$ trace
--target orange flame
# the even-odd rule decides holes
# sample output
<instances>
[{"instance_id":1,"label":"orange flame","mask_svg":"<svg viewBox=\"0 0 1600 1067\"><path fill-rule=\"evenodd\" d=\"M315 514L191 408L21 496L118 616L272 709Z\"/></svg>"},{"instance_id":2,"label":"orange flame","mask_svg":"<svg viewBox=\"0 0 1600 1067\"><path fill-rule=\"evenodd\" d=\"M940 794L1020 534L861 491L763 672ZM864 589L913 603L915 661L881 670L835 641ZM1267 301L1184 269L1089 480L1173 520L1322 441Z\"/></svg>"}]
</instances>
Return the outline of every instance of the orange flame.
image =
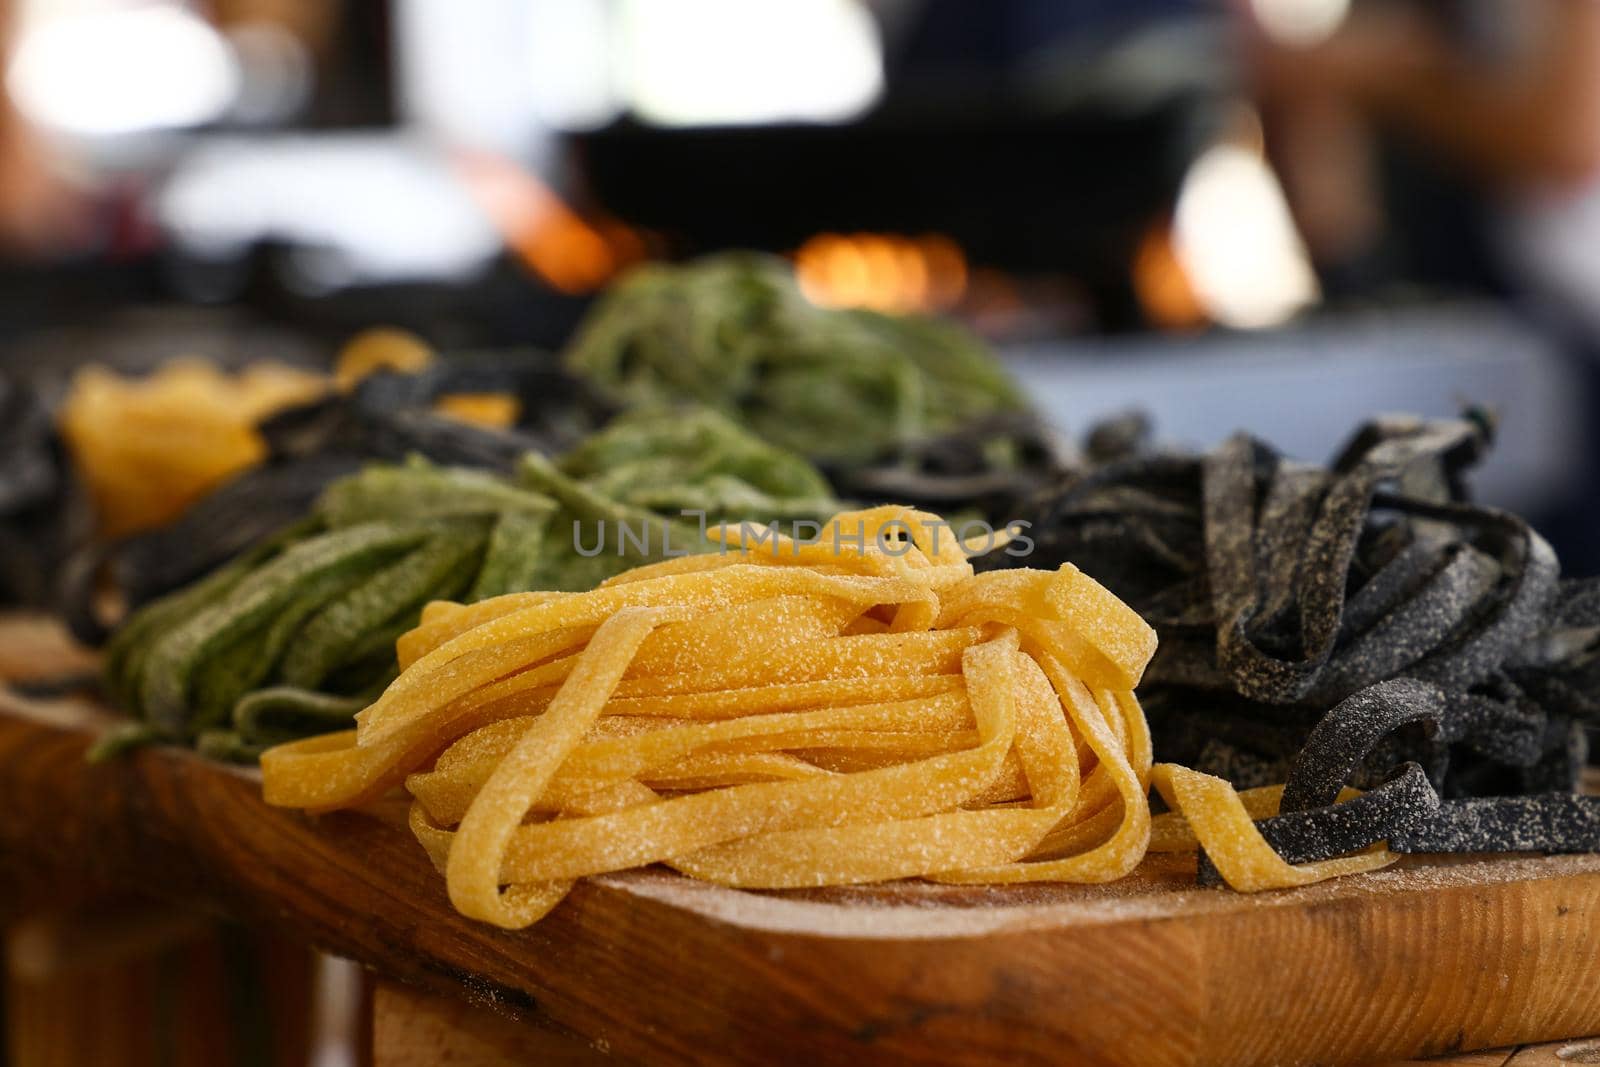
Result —
<instances>
[{"instance_id":1,"label":"orange flame","mask_svg":"<svg viewBox=\"0 0 1600 1067\"><path fill-rule=\"evenodd\" d=\"M1170 221L1161 221L1149 228L1140 243L1132 267L1132 284L1136 295L1149 320L1158 327L1173 330L1189 330L1205 325L1209 320L1186 268L1176 253Z\"/></svg>"},{"instance_id":2,"label":"orange flame","mask_svg":"<svg viewBox=\"0 0 1600 1067\"><path fill-rule=\"evenodd\" d=\"M504 158L485 153L462 153L458 159L460 171L470 190L520 260L551 287L563 293L578 294L598 290L624 267L643 257L644 249L640 235L613 219L596 224L585 220L533 173Z\"/></svg>"},{"instance_id":3,"label":"orange flame","mask_svg":"<svg viewBox=\"0 0 1600 1067\"><path fill-rule=\"evenodd\" d=\"M956 304L967 290L968 266L960 247L947 237L932 235L915 238L894 235L864 234L842 235L824 233L807 240L796 253L796 274L802 291L813 303L828 307L862 307L894 312L943 310Z\"/></svg>"}]
</instances>

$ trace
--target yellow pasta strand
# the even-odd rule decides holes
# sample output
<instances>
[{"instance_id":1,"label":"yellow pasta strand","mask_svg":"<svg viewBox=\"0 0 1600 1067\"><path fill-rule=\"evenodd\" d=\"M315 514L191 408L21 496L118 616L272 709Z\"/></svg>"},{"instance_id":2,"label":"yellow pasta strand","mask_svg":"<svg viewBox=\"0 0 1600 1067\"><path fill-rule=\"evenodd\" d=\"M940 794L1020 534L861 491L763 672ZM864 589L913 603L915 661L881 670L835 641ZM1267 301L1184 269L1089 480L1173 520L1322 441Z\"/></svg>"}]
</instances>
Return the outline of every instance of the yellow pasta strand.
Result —
<instances>
[{"instance_id":1,"label":"yellow pasta strand","mask_svg":"<svg viewBox=\"0 0 1600 1067\"><path fill-rule=\"evenodd\" d=\"M462 819L446 863L447 888L453 905L465 915L515 929L537 920L561 899L549 886L513 886L502 894L500 871L510 841L534 801L599 716L611 691L657 620L649 609L624 609L603 622L579 658L579 662L544 713L533 720L484 785Z\"/></svg>"},{"instance_id":2,"label":"yellow pasta strand","mask_svg":"<svg viewBox=\"0 0 1600 1067\"><path fill-rule=\"evenodd\" d=\"M1171 808L1182 813L1219 872L1231 887L1246 892L1303 885L1339 875L1377 869L1392 863L1396 857L1381 846L1352 856L1296 866L1285 862L1268 844L1255 827L1249 812L1231 785L1224 780L1173 764L1159 764L1154 768L1152 780Z\"/></svg>"}]
</instances>

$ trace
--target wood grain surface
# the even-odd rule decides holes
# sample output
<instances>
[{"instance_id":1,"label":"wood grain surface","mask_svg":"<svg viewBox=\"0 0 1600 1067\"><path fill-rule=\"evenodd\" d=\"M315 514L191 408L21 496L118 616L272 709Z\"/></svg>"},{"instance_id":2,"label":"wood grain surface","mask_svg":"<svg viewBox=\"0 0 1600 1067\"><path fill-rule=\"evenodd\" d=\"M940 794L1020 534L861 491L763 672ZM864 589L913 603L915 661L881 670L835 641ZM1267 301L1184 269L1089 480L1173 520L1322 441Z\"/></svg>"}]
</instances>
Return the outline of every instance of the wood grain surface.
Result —
<instances>
[{"instance_id":1,"label":"wood grain surface","mask_svg":"<svg viewBox=\"0 0 1600 1067\"><path fill-rule=\"evenodd\" d=\"M608 1051L525 1012L480 1007L457 997L435 994L401 983L379 980L374 990L372 1006L372 1058L374 1067L434 1067L443 1063L456 1067L516 1067L523 1064L544 1067L626 1067L625 1063Z\"/></svg>"},{"instance_id":2,"label":"wood grain surface","mask_svg":"<svg viewBox=\"0 0 1600 1067\"><path fill-rule=\"evenodd\" d=\"M511 1011L620 1060L665 1064L857 1063L1167 1065L1366 1064L1600 1032L1600 857L1505 857L1426 862L1303 888L1249 896L1194 886L1192 860L1151 861L1133 877L1109 886L946 887L923 884L785 894L738 893L654 869L587 880L544 922L510 933L458 917L420 849L393 819L345 812L316 819L263 805L255 776L167 748L103 765L83 761L100 715L73 701L41 704L0 696L0 863L15 891L58 892L68 885L124 885L221 910L367 964L396 979Z\"/></svg>"}]
</instances>

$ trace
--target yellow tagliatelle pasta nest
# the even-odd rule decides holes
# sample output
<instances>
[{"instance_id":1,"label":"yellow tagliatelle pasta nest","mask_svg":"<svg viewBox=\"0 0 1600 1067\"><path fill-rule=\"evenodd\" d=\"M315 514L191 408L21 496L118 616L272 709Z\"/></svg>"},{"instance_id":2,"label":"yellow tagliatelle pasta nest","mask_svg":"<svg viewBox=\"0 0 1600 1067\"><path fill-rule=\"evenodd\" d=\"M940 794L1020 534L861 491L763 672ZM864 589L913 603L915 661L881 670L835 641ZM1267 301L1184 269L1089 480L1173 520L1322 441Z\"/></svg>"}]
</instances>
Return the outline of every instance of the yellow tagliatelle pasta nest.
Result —
<instances>
[{"instance_id":1,"label":"yellow tagliatelle pasta nest","mask_svg":"<svg viewBox=\"0 0 1600 1067\"><path fill-rule=\"evenodd\" d=\"M87 367L76 376L59 415L62 432L94 501L103 534L117 536L168 522L193 501L232 475L260 461L267 448L255 426L269 414L318 397L326 388L321 376L282 364L262 363L231 375L202 359L173 360L146 379L126 378L99 366Z\"/></svg>"},{"instance_id":2,"label":"yellow tagliatelle pasta nest","mask_svg":"<svg viewBox=\"0 0 1600 1067\"><path fill-rule=\"evenodd\" d=\"M452 903L466 915L510 928L536 922L583 876L659 863L730 887L775 888L855 884L916 876L950 882L1111 881L1132 871L1151 844L1152 745L1134 689L1155 647L1155 634L1133 611L1074 567L975 574L955 538L935 517L897 507L842 514L813 542L720 531L727 551L670 560L626 573L587 593L518 593L468 606L434 603L397 646L403 673L348 731L276 747L261 759L267 801L316 811L359 805L403 784L412 796L410 827L446 878ZM1216 779L1165 766L1155 776L1175 807L1203 812L1192 825L1171 814L1153 822L1163 848L1218 848L1218 868L1268 882L1284 873L1267 867L1247 809L1263 797L1207 793Z\"/></svg>"},{"instance_id":3,"label":"yellow tagliatelle pasta nest","mask_svg":"<svg viewBox=\"0 0 1600 1067\"><path fill-rule=\"evenodd\" d=\"M256 363L231 373L202 358L171 360L146 378L127 377L91 364L76 375L59 414L60 428L93 500L101 533L111 538L166 524L215 487L265 459L268 447L257 427L267 418L287 408L319 399L335 387L349 391L375 371L420 372L435 360L431 349L420 338L401 330L380 327L356 335L340 353L333 377L273 362ZM464 393L439 396L434 410L463 422L494 428L510 428L522 413L518 397L503 393Z\"/></svg>"}]
</instances>

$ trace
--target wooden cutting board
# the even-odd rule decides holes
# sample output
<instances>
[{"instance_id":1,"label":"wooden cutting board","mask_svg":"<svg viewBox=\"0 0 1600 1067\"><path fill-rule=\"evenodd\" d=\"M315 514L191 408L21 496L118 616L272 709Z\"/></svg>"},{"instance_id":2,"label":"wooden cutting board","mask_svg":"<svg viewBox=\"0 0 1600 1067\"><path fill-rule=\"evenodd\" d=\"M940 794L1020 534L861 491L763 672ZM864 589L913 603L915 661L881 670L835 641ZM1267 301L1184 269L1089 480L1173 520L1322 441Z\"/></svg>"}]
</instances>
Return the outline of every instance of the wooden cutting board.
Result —
<instances>
[{"instance_id":1,"label":"wooden cutting board","mask_svg":"<svg viewBox=\"0 0 1600 1067\"><path fill-rule=\"evenodd\" d=\"M311 818L262 804L256 775L163 748L105 765L86 765L82 754L109 715L83 701L31 701L0 692L0 895L58 895L80 886L135 887L270 925L395 977L471 998L588 1042L624 1063L833 1063L1179 1065L1355 1064L1600 1032L1600 856L1414 859L1397 868L1299 889L1247 896L1193 885L1193 860L1152 859L1133 877L1109 886L950 887L908 883L876 888L777 894L731 891L654 869L586 880L548 919L523 932L505 932L455 915L438 876L396 818L397 809ZM48 660L48 640L23 657L32 667Z\"/></svg>"}]
</instances>

